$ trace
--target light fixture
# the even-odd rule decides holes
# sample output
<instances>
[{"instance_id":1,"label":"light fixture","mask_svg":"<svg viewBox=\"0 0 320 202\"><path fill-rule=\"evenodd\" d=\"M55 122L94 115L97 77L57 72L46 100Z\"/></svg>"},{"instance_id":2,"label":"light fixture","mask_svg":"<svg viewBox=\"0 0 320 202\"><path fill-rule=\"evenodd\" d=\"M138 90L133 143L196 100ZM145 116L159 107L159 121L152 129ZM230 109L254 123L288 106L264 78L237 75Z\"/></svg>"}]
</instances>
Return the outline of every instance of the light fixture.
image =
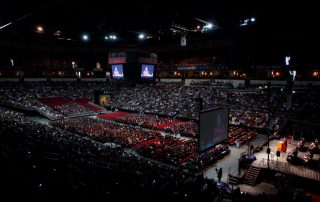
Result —
<instances>
[{"instance_id":1,"label":"light fixture","mask_svg":"<svg viewBox=\"0 0 320 202\"><path fill-rule=\"evenodd\" d=\"M82 38L84 41L88 41L89 40L89 36L86 34L84 34L83 33Z\"/></svg>"},{"instance_id":2,"label":"light fixture","mask_svg":"<svg viewBox=\"0 0 320 202\"><path fill-rule=\"evenodd\" d=\"M39 33L40 33L44 32L44 28L43 27L39 25L39 26L36 27L36 31Z\"/></svg>"},{"instance_id":3,"label":"light fixture","mask_svg":"<svg viewBox=\"0 0 320 202\"><path fill-rule=\"evenodd\" d=\"M145 34L141 33L142 34L139 34L138 38L140 39L144 39L145 38Z\"/></svg>"}]
</instances>

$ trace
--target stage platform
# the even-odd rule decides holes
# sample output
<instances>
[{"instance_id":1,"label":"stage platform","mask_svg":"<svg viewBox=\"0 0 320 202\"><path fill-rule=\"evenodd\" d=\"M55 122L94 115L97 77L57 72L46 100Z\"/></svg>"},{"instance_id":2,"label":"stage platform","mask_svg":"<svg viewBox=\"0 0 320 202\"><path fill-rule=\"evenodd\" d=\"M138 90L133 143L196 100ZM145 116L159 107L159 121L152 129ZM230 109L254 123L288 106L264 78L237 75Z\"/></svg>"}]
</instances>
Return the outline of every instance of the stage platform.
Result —
<instances>
[{"instance_id":1,"label":"stage platform","mask_svg":"<svg viewBox=\"0 0 320 202\"><path fill-rule=\"evenodd\" d=\"M292 142L287 144L287 151L285 152L281 152L279 157L276 156L277 146L277 142L278 144L279 140L271 140L269 144L270 144L271 154L270 152L269 163L269 168L273 170L287 174L293 175L317 181L320 181L320 178L319 165L317 169L312 169L308 167L301 165L294 165L289 163L286 159L289 152L293 151L296 147L298 143L298 141L292 140ZM266 153L267 146L265 146L260 152L256 153L255 154L257 160L254 161L252 165L257 166L257 167L268 168L267 158L268 158L267 151ZM313 159L314 160L319 162L319 160L320 154L314 154ZM299 150L298 157L303 159L304 155L308 152L300 152ZM310 142L306 142L305 146L309 149Z\"/></svg>"},{"instance_id":2,"label":"stage platform","mask_svg":"<svg viewBox=\"0 0 320 202\"><path fill-rule=\"evenodd\" d=\"M287 152L282 152L278 158L278 165L276 155L273 156L273 161L270 155L270 168L280 172L290 172L290 174L304 178L320 181L319 176L320 178L319 171L315 169L312 169L301 166L290 165L286 160L287 154L295 148L298 142L293 140L290 144L288 142L287 148ZM226 156L215 164L208 168L203 172L204 177L211 179L217 180L217 174L215 169L221 167L223 170L222 181L227 183L228 179L228 174L236 176L238 175L238 160L241 154L249 149L246 145L242 145L239 149L234 146L228 146L231 150L230 154ZM262 191L268 194L277 194L277 190L272 183L261 182L253 186L245 184L234 185L233 188L239 187L242 191L246 192L255 193L261 193ZM255 153L256 159L252 165L267 168L263 163L263 159L267 159L267 154L266 152L267 146L264 146L260 152ZM267 139L267 135L258 134L258 136L249 142L255 147L260 144ZM279 140L271 140L270 143L271 152L276 154L277 144ZM319 160L320 155L316 153L312 159ZM306 152L299 152L298 155L302 159ZM285 163L287 167L287 171L282 171L281 169ZM244 177L245 170L241 170L241 175L238 177ZM306 142L305 146L309 147L310 142Z\"/></svg>"}]
</instances>

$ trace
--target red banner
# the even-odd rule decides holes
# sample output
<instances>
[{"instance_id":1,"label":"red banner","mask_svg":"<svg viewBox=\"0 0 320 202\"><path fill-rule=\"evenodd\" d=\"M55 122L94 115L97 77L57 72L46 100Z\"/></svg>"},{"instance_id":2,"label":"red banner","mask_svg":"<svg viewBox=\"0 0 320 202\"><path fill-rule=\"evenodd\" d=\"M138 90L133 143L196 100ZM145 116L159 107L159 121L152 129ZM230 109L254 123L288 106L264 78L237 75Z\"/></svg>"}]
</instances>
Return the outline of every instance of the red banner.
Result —
<instances>
[{"instance_id":1,"label":"red banner","mask_svg":"<svg viewBox=\"0 0 320 202\"><path fill-rule=\"evenodd\" d=\"M117 57L115 58L109 58L108 60L108 64L122 64L126 63L126 57Z\"/></svg>"}]
</instances>

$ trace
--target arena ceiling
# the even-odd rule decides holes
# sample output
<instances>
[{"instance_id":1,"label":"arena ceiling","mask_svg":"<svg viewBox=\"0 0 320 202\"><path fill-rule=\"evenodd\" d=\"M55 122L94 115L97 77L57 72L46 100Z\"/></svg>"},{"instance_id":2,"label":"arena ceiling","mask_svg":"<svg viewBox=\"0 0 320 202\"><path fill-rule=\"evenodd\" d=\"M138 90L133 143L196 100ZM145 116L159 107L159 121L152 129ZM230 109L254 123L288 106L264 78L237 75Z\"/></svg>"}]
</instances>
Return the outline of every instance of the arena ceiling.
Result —
<instances>
[{"instance_id":1,"label":"arena ceiling","mask_svg":"<svg viewBox=\"0 0 320 202\"><path fill-rule=\"evenodd\" d=\"M182 35L186 35L188 40L203 40L219 38L231 38L248 32L249 40L254 36L260 37L260 41L269 44L270 39L276 39L275 45L282 40L292 43L308 44L318 42L319 30L314 28L317 24L318 6L299 3L293 6L294 3L279 5L269 1L267 5L260 2L253 4L241 3L197 0L193 2L186 1L173 3L169 1L112 1L90 0L83 2L72 0L60 1L52 0L38 1L32 0L28 1L6 0L1 2L0 11L0 35L13 35L27 40L32 39L51 42L63 41L67 43L79 43L105 47L125 46L156 45L173 43L178 44ZM243 20L255 18L254 24L249 22L248 26L240 26ZM213 29L203 29L209 23L213 24ZM144 33L143 41L138 37ZM85 34L88 40L84 41ZM42 30L37 30L40 25Z\"/></svg>"}]
</instances>

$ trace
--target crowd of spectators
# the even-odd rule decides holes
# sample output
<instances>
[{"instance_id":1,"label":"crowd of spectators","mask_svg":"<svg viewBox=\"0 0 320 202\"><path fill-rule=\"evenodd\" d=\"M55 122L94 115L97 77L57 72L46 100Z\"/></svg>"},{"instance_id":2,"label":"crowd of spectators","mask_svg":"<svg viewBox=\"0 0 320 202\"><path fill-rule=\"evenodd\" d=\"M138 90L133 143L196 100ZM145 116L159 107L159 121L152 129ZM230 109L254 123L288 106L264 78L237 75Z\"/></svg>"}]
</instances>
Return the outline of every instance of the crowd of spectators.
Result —
<instances>
[{"instance_id":1,"label":"crowd of spectators","mask_svg":"<svg viewBox=\"0 0 320 202\"><path fill-rule=\"evenodd\" d=\"M246 128L242 127L236 127L232 126L234 127L229 127L229 130L228 137L229 135L228 142L231 145L241 146L239 145L244 144L246 143L252 139L259 134L257 132L255 129Z\"/></svg>"},{"instance_id":2,"label":"crowd of spectators","mask_svg":"<svg viewBox=\"0 0 320 202\"><path fill-rule=\"evenodd\" d=\"M128 110L140 113L149 113L180 118L197 120L200 109L199 97L203 100L202 104L204 109L220 107L227 107L230 109L229 120L229 124L264 129L268 127L269 117L270 115L270 123L269 127L273 130L277 130L282 127L286 121L287 114L294 110L298 111L304 107L295 94L293 102L293 108L288 111L286 105L286 93L280 89L250 88L240 90L238 89L222 88L212 85L202 85L186 86L182 83L158 83L146 85L138 85L134 88L123 86L110 86L103 82L26 82L22 83L14 82L1 84L0 91L0 101L13 105L30 109L35 108L43 112L53 118L60 118L66 115L70 111L85 112L85 107L75 107L78 103L59 107L55 109L37 101L43 97L55 97L60 96L72 100L79 98L85 98L93 100L94 90L110 91L115 92L110 104L114 107L120 110ZM141 120L135 120L129 117L122 117L129 120L119 120L124 122L128 121L134 124L149 124L145 121ZM147 127L151 128L153 123L161 123L165 120L160 118ZM307 103L315 103L310 95Z\"/></svg>"},{"instance_id":3,"label":"crowd of spectators","mask_svg":"<svg viewBox=\"0 0 320 202\"><path fill-rule=\"evenodd\" d=\"M100 184L108 191L94 192L98 195L97 199L117 199L121 198L121 193L130 193L131 199L136 197L144 199L150 199L156 196L161 197L161 202L164 198L183 199L198 198L204 183L204 179L182 171L178 169L152 162L121 149L112 148L105 144L100 143L88 138L57 128L26 120L23 114L4 109L0 109L0 136L2 144L1 149L4 153L12 151L11 149L2 150L4 145L8 148L14 148L14 151L21 151L20 155L27 160L21 161L21 172L25 172L20 182L27 184L18 191L33 189L37 189L30 192L25 192L24 199L37 199L42 196L45 197L39 199L60 199L64 197L79 198L78 194L86 198L79 199L90 199L95 198L91 193L92 189L97 189L96 184ZM46 159L51 163L41 164L39 158L54 154L54 160ZM59 188L71 190L62 196L55 193L64 192ZM47 189L47 194L43 196L43 189ZM68 162L67 166L60 166L66 161ZM84 190L89 193L86 195L82 193ZM15 189L19 188L23 185L19 184ZM17 176L9 176L11 179ZM39 195L33 195L35 191ZM9 158L9 154L4 157ZM28 169L31 173L26 173ZM108 178L104 178L107 173ZM3 158L2 152L1 159Z\"/></svg>"},{"instance_id":4,"label":"crowd of spectators","mask_svg":"<svg viewBox=\"0 0 320 202\"><path fill-rule=\"evenodd\" d=\"M194 121L182 121L184 122L177 123L177 124L165 127L164 130L169 133L177 134L182 136L194 138L197 138L199 133L198 132L198 124Z\"/></svg>"},{"instance_id":5,"label":"crowd of spectators","mask_svg":"<svg viewBox=\"0 0 320 202\"><path fill-rule=\"evenodd\" d=\"M189 140L168 136L164 136L166 137L162 137L155 139L155 141L145 144L141 144L137 150L141 155L164 162L170 164L175 165L179 165L184 161L186 157L189 157L197 154L197 141L195 140Z\"/></svg>"},{"instance_id":6,"label":"crowd of spectators","mask_svg":"<svg viewBox=\"0 0 320 202\"><path fill-rule=\"evenodd\" d=\"M199 156L197 139L188 139L177 137L173 137L168 135L164 136L157 132L142 128L139 126L131 126L94 118L73 118L75 119L59 120L54 120L50 122L51 125L69 131L88 136L102 143L114 143L122 147L133 148L142 156L175 166L180 166L186 161ZM194 165L190 164L184 164L184 168L195 170L195 168L199 168L199 166ZM201 163L208 164L205 159L201 159Z\"/></svg>"},{"instance_id":7,"label":"crowd of spectators","mask_svg":"<svg viewBox=\"0 0 320 202\"><path fill-rule=\"evenodd\" d=\"M192 119L198 120L198 113L200 109L198 98L202 98L203 102L203 109L206 109L220 107L226 107L230 108L229 120L230 124L264 129L268 127L269 111L269 102L271 99L271 109L278 109L280 105L282 110L271 112L270 128L275 131L287 122L283 113L284 110L282 106L284 105L286 100L283 100L283 92L274 91L267 93L261 90L253 89L240 90L236 89L223 89L212 86L185 86L181 83L158 83L153 85L143 86L139 86L132 90L127 88L121 89L121 91L114 99L113 104L117 109L130 110L140 112L145 112L169 116L173 114L176 117Z\"/></svg>"},{"instance_id":8,"label":"crowd of spectators","mask_svg":"<svg viewBox=\"0 0 320 202\"><path fill-rule=\"evenodd\" d=\"M158 116L159 115L145 114L129 113L125 115L114 119L115 121L131 125L135 125L140 126L146 128L158 130L163 130L168 133L174 134L180 136L195 138L199 137L198 136L198 126L195 121L190 121L174 119L174 118ZM164 126L160 128L158 126ZM172 124L170 123L175 122Z\"/></svg>"},{"instance_id":9,"label":"crowd of spectators","mask_svg":"<svg viewBox=\"0 0 320 202\"><path fill-rule=\"evenodd\" d=\"M125 115L117 118L115 120L118 122L125 123L127 124L140 126L145 128L156 129L158 128L156 126L172 122L174 121L174 119L166 117L161 117L156 115L144 114L129 113Z\"/></svg>"},{"instance_id":10,"label":"crowd of spectators","mask_svg":"<svg viewBox=\"0 0 320 202\"><path fill-rule=\"evenodd\" d=\"M186 161L182 164L183 166L184 167L197 172L197 171L202 170L213 164L218 160L222 158L226 155L230 153L230 150L228 146L224 144L220 144L214 147L214 148L207 151L200 152L199 154L194 156L187 161Z\"/></svg>"},{"instance_id":11,"label":"crowd of spectators","mask_svg":"<svg viewBox=\"0 0 320 202\"><path fill-rule=\"evenodd\" d=\"M209 80L191 80L190 85L195 85L206 86L210 86L210 85L223 88L233 88L233 86L232 82L215 81L211 79Z\"/></svg>"},{"instance_id":12,"label":"crowd of spectators","mask_svg":"<svg viewBox=\"0 0 320 202\"><path fill-rule=\"evenodd\" d=\"M61 113L66 116L77 116L85 114L90 114L90 110L78 104L73 103L69 103L67 104L54 106L53 109Z\"/></svg>"},{"instance_id":13,"label":"crowd of spectators","mask_svg":"<svg viewBox=\"0 0 320 202\"><path fill-rule=\"evenodd\" d=\"M60 96L71 100L79 98L85 98L93 100L93 90L113 91L115 94L111 101L112 105L120 110L129 110L141 113L151 113L166 116L197 120L200 108L199 97L203 100L203 109L219 107L226 107L230 108L229 121L230 124L235 125L266 129L270 118L269 127L273 130L278 130L285 124L288 113L294 112L298 112L304 109L309 109L300 101L307 99L306 105L315 104L309 108L313 109L317 106L313 94L309 95L305 98L301 96L297 93L293 95L293 107L289 109L286 105L287 104L286 93L278 88L274 89L264 88L230 89L220 88L211 85L205 86L186 86L182 83L159 83L147 85L138 85L133 88L121 86L120 87L110 86L103 82L25 82L23 83L13 82L2 83L0 90L0 102L29 109L37 109L53 119L64 117L67 114L80 113L86 113L86 106L82 107L77 103L53 108L38 101L39 98ZM142 120L134 120L128 117L128 120L118 120L121 121L134 121L134 124L149 124ZM156 122L161 123L165 120L159 118ZM153 122L148 128L152 127Z\"/></svg>"},{"instance_id":14,"label":"crowd of spectators","mask_svg":"<svg viewBox=\"0 0 320 202\"><path fill-rule=\"evenodd\" d=\"M141 127L149 128L175 120L171 118L161 118L143 113L147 111L152 113L152 104L147 108L138 108L145 104L148 93L157 86L159 92L165 92L171 95L173 99L172 103L181 101L188 111L188 98L195 99L191 95L203 96L205 108L211 106L228 106L230 110L230 118L232 122L234 117L238 117L233 124L253 128L266 128L269 114L268 110L269 104L267 100L271 98L271 109L282 109L276 113L271 112L271 120L270 127L276 130L285 122L285 115L280 112L286 112L282 101L277 100L277 96L273 93L266 95L262 92L250 89L246 91L224 90L204 86L198 87L189 87L178 84L157 84L149 86L139 86L133 89L134 94L126 87L120 89L122 94L113 103L117 103L119 99L127 99L128 103L133 103L130 98L141 100L135 105L131 105L131 110L143 112L139 115L135 114L118 120L122 124L91 118L84 118L52 121L52 127L26 120L23 114L0 108L1 138L11 138L16 136L27 142L26 145L36 145L40 144L50 148L55 151L69 151L77 160L99 163L97 157L101 155L105 165L111 166L115 164L125 172L129 169L124 167L128 165L140 174L142 168L142 172L149 173L142 180L147 180L138 186L152 185L154 181L150 181L149 176L158 172L165 170L164 178L172 180L165 186L172 191L176 186L171 184L177 183L176 178L170 176L177 170L153 163L143 158L146 157L172 165L179 165L183 169L190 171L198 171L207 167L230 151L226 145L220 145L206 152L197 153L197 140L168 136L164 137L158 133L145 129ZM9 103L16 104L13 100L17 99L17 104L26 107L38 106L37 99L42 90L52 94L60 95L58 90L53 90L44 84L40 90L29 89L22 85L17 83L15 88L8 88L6 82L1 88L1 100ZM166 131L194 138L196 133L196 125L194 121L186 121L165 128ZM256 135L255 130L249 129L244 132L242 128L231 127L230 137L239 142L247 141ZM133 148L142 156L138 157L121 149L109 148L105 142L112 142L125 147ZM161 101L162 97L155 93L146 101L151 102L155 98ZM301 110L300 102L294 102ZM164 95L164 100L169 99L169 95ZM64 96L72 98L66 91ZM310 103L315 102L312 98L308 98ZM73 133L79 133L87 136L79 136ZM138 99L142 93L144 99ZM163 178L156 178L162 183ZM163 185L158 184L152 187L158 187ZM151 171L143 170L151 167ZM179 88L166 89L175 86ZM186 182L183 176L182 184ZM265 124L261 125L263 121L259 120L265 120ZM183 134L187 131L191 134ZM122 164L123 160L127 164ZM170 110L164 107L163 109Z\"/></svg>"},{"instance_id":15,"label":"crowd of spectators","mask_svg":"<svg viewBox=\"0 0 320 202\"><path fill-rule=\"evenodd\" d=\"M75 118L77 119L55 120L50 122L51 125L74 132L86 135L94 139L104 143L108 142L112 142L125 147L131 146L138 143L160 136L160 133L148 130L135 126L130 126L107 121L105 120L94 118Z\"/></svg>"},{"instance_id":16,"label":"crowd of spectators","mask_svg":"<svg viewBox=\"0 0 320 202\"><path fill-rule=\"evenodd\" d=\"M22 83L16 82L2 82L0 88L0 102L22 108L29 109L34 109L39 111L51 119L55 119L62 118L70 113L77 114L90 111L90 110L78 104L72 102L72 100L79 98L87 98L93 101L94 90L101 90L106 91L110 90L110 86L103 82L36 82L26 82ZM39 102L39 98L43 98L45 97L63 97L70 100L69 104L65 106L57 106L55 107L49 106L41 102Z\"/></svg>"}]
</instances>

